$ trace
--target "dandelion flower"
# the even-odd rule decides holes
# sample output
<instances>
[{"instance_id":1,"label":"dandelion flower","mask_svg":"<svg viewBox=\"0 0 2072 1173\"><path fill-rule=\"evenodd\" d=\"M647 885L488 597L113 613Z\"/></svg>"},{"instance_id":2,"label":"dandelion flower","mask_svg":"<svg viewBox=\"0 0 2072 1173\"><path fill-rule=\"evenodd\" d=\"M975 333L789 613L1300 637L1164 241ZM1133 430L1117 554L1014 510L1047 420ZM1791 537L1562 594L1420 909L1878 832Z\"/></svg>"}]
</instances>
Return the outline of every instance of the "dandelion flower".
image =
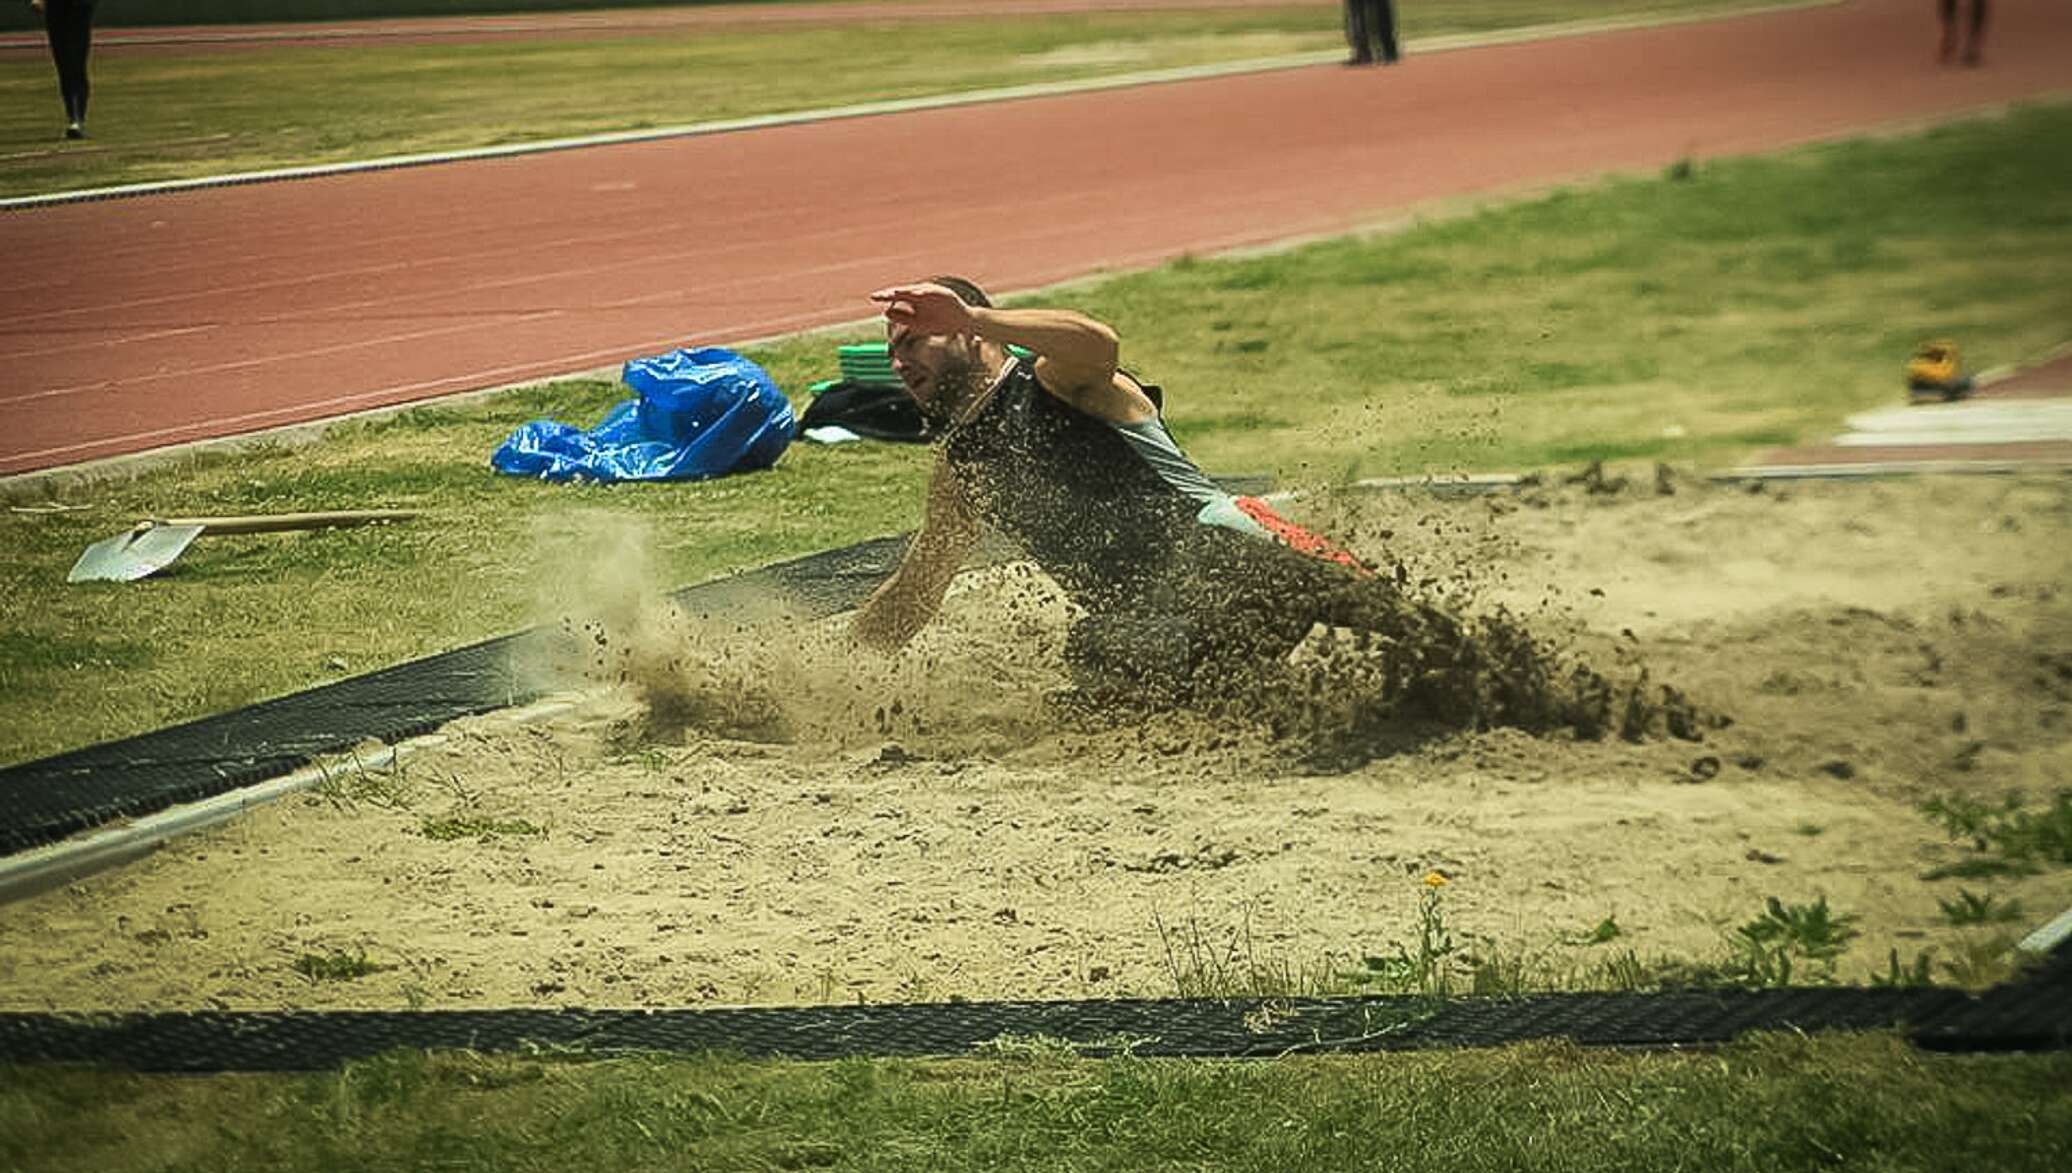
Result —
<instances>
[{"instance_id":1,"label":"dandelion flower","mask_svg":"<svg viewBox=\"0 0 2072 1173\"><path fill-rule=\"evenodd\" d=\"M1450 883L1449 878L1443 873L1437 870L1431 870L1423 877L1422 882L1428 888L1435 889L1445 886Z\"/></svg>"}]
</instances>

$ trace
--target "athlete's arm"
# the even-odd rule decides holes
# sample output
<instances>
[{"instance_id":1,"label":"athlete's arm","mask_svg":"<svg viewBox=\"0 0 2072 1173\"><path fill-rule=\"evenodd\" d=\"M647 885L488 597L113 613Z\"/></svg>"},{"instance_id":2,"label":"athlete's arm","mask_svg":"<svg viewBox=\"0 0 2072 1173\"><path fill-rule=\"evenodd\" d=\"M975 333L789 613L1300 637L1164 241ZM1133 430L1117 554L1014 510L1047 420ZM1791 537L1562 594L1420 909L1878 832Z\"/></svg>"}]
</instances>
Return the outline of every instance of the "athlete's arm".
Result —
<instances>
[{"instance_id":1,"label":"athlete's arm","mask_svg":"<svg viewBox=\"0 0 2072 1173\"><path fill-rule=\"evenodd\" d=\"M1134 423L1155 417L1156 409L1138 385L1126 376L1118 377L1119 337L1111 327L1083 314L1065 309L1005 309L967 305L947 287L931 284L892 287L872 294L890 323L906 325L920 334L969 334L1005 346L1017 346L1036 355L1034 373L1045 390L1094 417L1118 423Z\"/></svg>"},{"instance_id":2,"label":"athlete's arm","mask_svg":"<svg viewBox=\"0 0 2072 1173\"><path fill-rule=\"evenodd\" d=\"M978 522L963 500L956 478L946 461L939 455L929 486L923 524L909 544L896 571L862 604L851 625L851 637L863 646L881 652L894 652L910 641L936 614L948 587L977 538Z\"/></svg>"}]
</instances>

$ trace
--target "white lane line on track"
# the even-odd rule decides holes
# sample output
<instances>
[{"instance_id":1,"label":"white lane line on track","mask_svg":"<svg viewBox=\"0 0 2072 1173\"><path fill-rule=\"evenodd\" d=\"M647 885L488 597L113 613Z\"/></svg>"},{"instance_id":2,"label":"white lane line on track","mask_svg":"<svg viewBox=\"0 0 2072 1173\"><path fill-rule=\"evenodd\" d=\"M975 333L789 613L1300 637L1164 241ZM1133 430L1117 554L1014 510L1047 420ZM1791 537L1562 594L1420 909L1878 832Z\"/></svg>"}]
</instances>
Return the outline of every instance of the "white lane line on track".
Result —
<instances>
[{"instance_id":1,"label":"white lane line on track","mask_svg":"<svg viewBox=\"0 0 2072 1173\"><path fill-rule=\"evenodd\" d=\"M120 185L0 199L0 211L96 200L136 197L214 187L272 182L672 139L1133 87L1201 80L1338 63L1345 57L1342 48L1224 63L1153 70L1073 81L1032 83L917 98L869 102L804 111L452 151L414 154L177 180ZM1437 53L1748 17L1838 5L1848 0L1788 0L1778 3L1717 11L1560 22L1492 32L1438 36L1403 42L1405 55Z\"/></svg>"},{"instance_id":2,"label":"white lane line on track","mask_svg":"<svg viewBox=\"0 0 2072 1173\"><path fill-rule=\"evenodd\" d=\"M74 342L31 350L0 353L0 358L8 361L103 349L208 331L221 328L222 323L206 323L197 325L170 327L111 338ZM49 392L36 392L17 396L0 396L0 405L40 398Z\"/></svg>"},{"instance_id":3,"label":"white lane line on track","mask_svg":"<svg viewBox=\"0 0 2072 1173\"><path fill-rule=\"evenodd\" d=\"M110 302L24 313L10 320L15 325L86 315L102 318L119 311L194 301L213 302L228 294L283 290L358 277L372 277L427 266L460 262L480 255L480 249L460 249L438 254L414 253L405 260L302 273L295 275ZM506 249L502 255L594 246L653 235L656 226L648 225L639 228L547 238L535 238L514 249ZM374 246L412 239L408 236L392 236L384 239L356 241L353 253L364 253ZM485 234L495 229L481 229Z\"/></svg>"},{"instance_id":4,"label":"white lane line on track","mask_svg":"<svg viewBox=\"0 0 2072 1173\"><path fill-rule=\"evenodd\" d=\"M1840 447L1863 447L2025 443L2045 441L2072 441L2072 400L2009 400L1996 402L1974 401L1953 404L1887 408L1848 417L1849 431L1831 441Z\"/></svg>"},{"instance_id":5,"label":"white lane line on track","mask_svg":"<svg viewBox=\"0 0 2072 1173\"><path fill-rule=\"evenodd\" d=\"M562 316L570 311L553 309L487 322L477 321L422 330L401 332L357 339L350 342L269 355L128 378L122 381L125 387L164 378L183 378L195 375L219 374L276 364L294 364L316 358L481 329L487 326L505 326ZM91 391L110 385L108 380L92 383L51 389L4 401L8 404L67 396Z\"/></svg>"}]
</instances>

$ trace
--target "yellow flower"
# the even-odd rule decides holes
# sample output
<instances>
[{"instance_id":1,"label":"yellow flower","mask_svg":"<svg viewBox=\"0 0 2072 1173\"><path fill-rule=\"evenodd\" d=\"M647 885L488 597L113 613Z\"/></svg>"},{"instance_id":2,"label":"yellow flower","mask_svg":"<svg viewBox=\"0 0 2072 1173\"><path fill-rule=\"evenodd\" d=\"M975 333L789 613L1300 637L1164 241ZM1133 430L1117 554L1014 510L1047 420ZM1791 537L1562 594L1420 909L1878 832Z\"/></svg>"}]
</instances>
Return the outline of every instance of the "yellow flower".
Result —
<instances>
[{"instance_id":1,"label":"yellow flower","mask_svg":"<svg viewBox=\"0 0 2072 1173\"><path fill-rule=\"evenodd\" d=\"M1446 875L1437 870L1431 870L1423 878L1422 882L1427 888L1436 889L1447 885L1450 881Z\"/></svg>"}]
</instances>

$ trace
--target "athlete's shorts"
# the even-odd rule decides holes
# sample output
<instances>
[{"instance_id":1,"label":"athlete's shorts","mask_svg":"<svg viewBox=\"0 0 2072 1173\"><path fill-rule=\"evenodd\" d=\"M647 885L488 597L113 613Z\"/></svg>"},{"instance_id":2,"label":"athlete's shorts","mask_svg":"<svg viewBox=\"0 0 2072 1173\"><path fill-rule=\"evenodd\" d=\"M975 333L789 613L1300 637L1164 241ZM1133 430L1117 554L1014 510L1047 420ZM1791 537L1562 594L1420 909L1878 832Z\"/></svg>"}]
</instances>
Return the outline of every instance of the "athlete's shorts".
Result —
<instances>
[{"instance_id":1,"label":"athlete's shorts","mask_svg":"<svg viewBox=\"0 0 2072 1173\"><path fill-rule=\"evenodd\" d=\"M1197 521L1209 525L1219 526L1257 538L1270 540L1298 553L1341 565L1362 575L1372 573L1358 558L1338 545L1282 517L1260 498L1245 496L1209 503L1197 516Z\"/></svg>"},{"instance_id":2,"label":"athlete's shorts","mask_svg":"<svg viewBox=\"0 0 2072 1173\"><path fill-rule=\"evenodd\" d=\"M1286 658L1318 622L1326 621L1333 602L1349 589L1379 586L1369 569L1347 550L1284 519L1258 498L1231 498L1203 510L1198 527L1177 542L1171 564L1079 601L1086 612L1069 630L1064 655L1077 687L1093 695L1135 695L1147 699L1182 699L1224 680Z\"/></svg>"}]
</instances>

